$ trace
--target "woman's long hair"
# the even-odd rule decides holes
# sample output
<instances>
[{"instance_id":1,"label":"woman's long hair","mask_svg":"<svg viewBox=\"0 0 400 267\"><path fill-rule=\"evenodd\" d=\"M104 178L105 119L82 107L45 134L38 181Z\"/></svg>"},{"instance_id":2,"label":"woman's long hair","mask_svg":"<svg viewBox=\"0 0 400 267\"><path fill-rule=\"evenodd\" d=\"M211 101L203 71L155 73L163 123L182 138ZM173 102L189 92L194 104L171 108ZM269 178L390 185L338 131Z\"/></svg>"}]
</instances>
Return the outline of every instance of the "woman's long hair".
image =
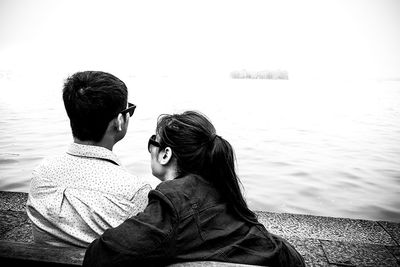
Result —
<instances>
[{"instance_id":1,"label":"woman's long hair","mask_svg":"<svg viewBox=\"0 0 400 267\"><path fill-rule=\"evenodd\" d=\"M203 115L194 111L187 111L181 114L165 115L161 115L158 120L156 131L160 138L160 143L162 147L170 147L177 162L178 171L179 175L192 174L196 174L201 176L211 182L217 189L227 202L229 207L240 217L248 222L258 224L255 214L249 209L241 192L240 181L235 170L235 158L234 151L230 143L220 136L216 134L216 130L210 121Z\"/></svg>"}]
</instances>

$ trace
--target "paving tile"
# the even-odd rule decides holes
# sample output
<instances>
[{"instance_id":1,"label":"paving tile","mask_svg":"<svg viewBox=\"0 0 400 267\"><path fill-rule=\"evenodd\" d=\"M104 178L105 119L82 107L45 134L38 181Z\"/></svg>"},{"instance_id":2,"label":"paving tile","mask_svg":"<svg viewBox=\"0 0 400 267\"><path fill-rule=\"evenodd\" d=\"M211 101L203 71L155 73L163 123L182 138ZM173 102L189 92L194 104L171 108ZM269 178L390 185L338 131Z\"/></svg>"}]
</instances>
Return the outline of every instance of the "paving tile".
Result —
<instances>
[{"instance_id":1,"label":"paving tile","mask_svg":"<svg viewBox=\"0 0 400 267\"><path fill-rule=\"evenodd\" d=\"M267 229L272 233L285 237L296 236L302 238L309 238L326 240L343 241L358 243L362 243L388 245L395 245L395 242L380 224L374 221L362 220L357 220L345 218L340 218L304 215L281 213L273 213L258 211L259 221L264 224Z\"/></svg>"},{"instance_id":2,"label":"paving tile","mask_svg":"<svg viewBox=\"0 0 400 267\"><path fill-rule=\"evenodd\" d=\"M397 245L400 245L400 223L381 221L377 222L389 233L392 238L396 241Z\"/></svg>"},{"instance_id":3,"label":"paving tile","mask_svg":"<svg viewBox=\"0 0 400 267\"><path fill-rule=\"evenodd\" d=\"M30 223L25 223L21 225L4 234L0 239L2 240L20 242L28 243L32 243L34 240L33 241L32 227Z\"/></svg>"},{"instance_id":4,"label":"paving tile","mask_svg":"<svg viewBox=\"0 0 400 267\"><path fill-rule=\"evenodd\" d=\"M397 261L397 263L400 267L400 247L398 246L387 246L386 248L389 250L396 259Z\"/></svg>"},{"instance_id":5,"label":"paving tile","mask_svg":"<svg viewBox=\"0 0 400 267\"><path fill-rule=\"evenodd\" d=\"M28 193L16 192L0 191L0 210L6 210L21 211L25 211L25 206L27 199Z\"/></svg>"},{"instance_id":6,"label":"paving tile","mask_svg":"<svg viewBox=\"0 0 400 267\"><path fill-rule=\"evenodd\" d=\"M330 264L342 265L351 266L398 266L396 259L385 246L372 244L363 244L346 242L338 241L334 241L320 240L324 251Z\"/></svg>"},{"instance_id":7,"label":"paving tile","mask_svg":"<svg viewBox=\"0 0 400 267\"><path fill-rule=\"evenodd\" d=\"M306 264L306 266L329 266L329 264L327 260L327 258L324 252L321 244L319 240L315 239L306 239L295 237L287 237L289 238L285 238L289 243L293 245L296 249L303 257Z\"/></svg>"},{"instance_id":8,"label":"paving tile","mask_svg":"<svg viewBox=\"0 0 400 267\"><path fill-rule=\"evenodd\" d=\"M2 236L2 235L16 227L26 222L27 220L27 216L17 211L4 211L0 210L0 240Z\"/></svg>"}]
</instances>

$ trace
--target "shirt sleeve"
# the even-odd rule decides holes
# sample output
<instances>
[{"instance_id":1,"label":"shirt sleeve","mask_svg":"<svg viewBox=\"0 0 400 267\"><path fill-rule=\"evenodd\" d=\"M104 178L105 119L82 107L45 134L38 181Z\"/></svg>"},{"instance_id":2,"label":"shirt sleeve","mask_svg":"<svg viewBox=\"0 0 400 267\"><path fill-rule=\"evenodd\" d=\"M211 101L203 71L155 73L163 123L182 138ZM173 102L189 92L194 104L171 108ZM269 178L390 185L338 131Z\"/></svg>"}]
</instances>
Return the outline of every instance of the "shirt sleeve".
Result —
<instances>
[{"instance_id":1,"label":"shirt sleeve","mask_svg":"<svg viewBox=\"0 0 400 267\"><path fill-rule=\"evenodd\" d=\"M147 207L148 203L148 195L151 189L151 186L148 184L144 184L134 195L131 200L132 203L136 203L135 204L132 208L129 217L137 215L138 213L142 211Z\"/></svg>"},{"instance_id":2,"label":"shirt sleeve","mask_svg":"<svg viewBox=\"0 0 400 267\"><path fill-rule=\"evenodd\" d=\"M156 262L162 259L165 260L173 256L173 252L176 228L179 220L177 211L171 201L163 194L157 190L152 190L149 194L149 203L145 210L137 215L130 218L117 227L109 229L99 238L93 241L86 250L83 266L126 266L143 262L147 263Z\"/></svg>"}]
</instances>

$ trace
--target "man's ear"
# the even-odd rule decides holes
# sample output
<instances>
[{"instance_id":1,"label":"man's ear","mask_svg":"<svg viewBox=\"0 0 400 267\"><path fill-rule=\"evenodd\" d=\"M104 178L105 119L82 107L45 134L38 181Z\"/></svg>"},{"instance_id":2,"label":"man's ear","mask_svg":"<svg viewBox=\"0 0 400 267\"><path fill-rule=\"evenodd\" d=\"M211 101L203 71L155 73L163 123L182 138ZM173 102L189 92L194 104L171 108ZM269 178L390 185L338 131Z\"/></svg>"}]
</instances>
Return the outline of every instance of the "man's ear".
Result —
<instances>
[{"instance_id":1,"label":"man's ear","mask_svg":"<svg viewBox=\"0 0 400 267\"><path fill-rule=\"evenodd\" d=\"M125 121L122 114L120 114L122 113L118 114L116 121L116 127L118 131L122 131L122 130L124 127Z\"/></svg>"},{"instance_id":2,"label":"man's ear","mask_svg":"<svg viewBox=\"0 0 400 267\"><path fill-rule=\"evenodd\" d=\"M169 147L167 147L160 151L159 156L159 161L161 165L166 165L171 161L172 157L172 149Z\"/></svg>"}]
</instances>

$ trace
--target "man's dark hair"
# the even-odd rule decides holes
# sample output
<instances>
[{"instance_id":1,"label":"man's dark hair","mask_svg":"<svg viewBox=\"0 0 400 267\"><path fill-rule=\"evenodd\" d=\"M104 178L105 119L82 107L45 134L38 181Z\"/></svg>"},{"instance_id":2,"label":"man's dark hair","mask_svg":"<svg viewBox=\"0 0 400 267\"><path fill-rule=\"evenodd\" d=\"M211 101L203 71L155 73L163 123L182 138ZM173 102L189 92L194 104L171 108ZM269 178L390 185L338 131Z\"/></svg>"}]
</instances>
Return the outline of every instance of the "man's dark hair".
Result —
<instances>
[{"instance_id":1,"label":"man's dark hair","mask_svg":"<svg viewBox=\"0 0 400 267\"><path fill-rule=\"evenodd\" d=\"M105 72L97 71L85 71L83 72L78 72L67 78L64 84L63 93L63 99L65 108L69 118L73 136L82 141L92 141L99 142L104 135L109 123L118 113L126 108L127 104L127 97L128 93L125 83L113 75Z\"/></svg>"}]
</instances>

